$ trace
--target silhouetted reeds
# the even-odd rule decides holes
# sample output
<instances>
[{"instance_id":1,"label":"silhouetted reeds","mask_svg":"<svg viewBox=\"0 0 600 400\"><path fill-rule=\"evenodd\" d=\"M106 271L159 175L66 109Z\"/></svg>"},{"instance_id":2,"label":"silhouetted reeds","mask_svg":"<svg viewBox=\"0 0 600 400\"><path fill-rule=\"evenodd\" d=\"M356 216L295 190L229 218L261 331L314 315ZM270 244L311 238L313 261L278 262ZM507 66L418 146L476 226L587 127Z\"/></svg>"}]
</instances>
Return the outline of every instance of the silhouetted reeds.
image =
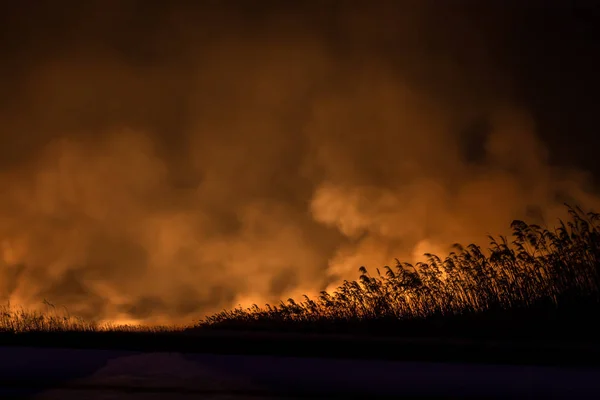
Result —
<instances>
[{"instance_id":1,"label":"silhouetted reeds","mask_svg":"<svg viewBox=\"0 0 600 400\"><path fill-rule=\"evenodd\" d=\"M99 324L92 321L87 321L80 317L70 315L68 309L57 310L54 305L44 300L47 307L46 312L38 312L10 306L10 304L4 306L0 306L0 333L52 332L145 332L149 333L154 332L172 332L184 330L186 327L166 326L127 325L106 323Z\"/></svg>"},{"instance_id":2,"label":"silhouetted reeds","mask_svg":"<svg viewBox=\"0 0 600 400\"><path fill-rule=\"evenodd\" d=\"M289 300L274 306L239 308L224 311L201 320L197 327L212 328L262 328L271 329L307 327L311 329L325 329L329 326L389 326L408 321L456 321L474 316L496 318L514 318L513 324L543 314L544 318L581 312L588 318L593 318L600 309L600 213L584 213L581 209L568 207L570 220L553 229L544 228L517 220L512 223L513 239L489 237L491 246L486 250L474 244L464 247L455 244L454 250L444 260L433 254L425 254L429 261L413 265L396 260L395 268L387 266L371 275L364 266L359 269L360 275L357 281L346 281L333 293L323 292L315 300L305 296L302 301Z\"/></svg>"}]
</instances>

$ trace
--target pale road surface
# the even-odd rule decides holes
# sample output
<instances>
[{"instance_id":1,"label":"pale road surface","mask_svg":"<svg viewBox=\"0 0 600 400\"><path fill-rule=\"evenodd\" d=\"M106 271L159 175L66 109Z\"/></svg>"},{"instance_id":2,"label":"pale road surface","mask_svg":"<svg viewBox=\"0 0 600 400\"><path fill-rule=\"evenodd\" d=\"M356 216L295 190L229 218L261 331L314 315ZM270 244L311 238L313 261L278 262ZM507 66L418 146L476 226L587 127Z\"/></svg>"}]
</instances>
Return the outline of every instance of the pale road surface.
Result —
<instances>
[{"instance_id":1,"label":"pale road surface","mask_svg":"<svg viewBox=\"0 0 600 400\"><path fill-rule=\"evenodd\" d=\"M375 398L379 396L424 396L494 398L600 398L600 369L489 365L479 364L433 363L256 356L164 353L12 347L0 347L0 399L27 398L39 400L162 399L269 399L353 397Z\"/></svg>"}]
</instances>

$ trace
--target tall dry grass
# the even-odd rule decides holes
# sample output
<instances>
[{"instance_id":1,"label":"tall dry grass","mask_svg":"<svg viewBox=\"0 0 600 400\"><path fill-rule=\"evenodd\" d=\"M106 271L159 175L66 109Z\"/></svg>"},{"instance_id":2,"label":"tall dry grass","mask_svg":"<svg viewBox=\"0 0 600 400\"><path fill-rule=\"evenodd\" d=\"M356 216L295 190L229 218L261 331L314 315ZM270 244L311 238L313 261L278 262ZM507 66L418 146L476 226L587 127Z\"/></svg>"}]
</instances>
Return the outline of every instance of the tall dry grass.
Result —
<instances>
[{"instance_id":1,"label":"tall dry grass","mask_svg":"<svg viewBox=\"0 0 600 400\"><path fill-rule=\"evenodd\" d=\"M57 311L53 305L45 301L47 308L47 312L39 312L29 311L19 307L14 307L9 304L0 307L0 332L12 332L17 333L21 332L44 331L48 332L63 331L96 331L101 328L96 324L85 321L78 317L70 315L66 309L61 312Z\"/></svg>"},{"instance_id":2,"label":"tall dry grass","mask_svg":"<svg viewBox=\"0 0 600 400\"><path fill-rule=\"evenodd\" d=\"M21 307L15 307L8 304L0 307L0 332L8 333L41 332L152 332L154 333L184 331L185 327L175 326L159 326L127 325L107 323L97 323L92 321L88 321L76 316L71 315L66 307L59 308L44 299L46 306L46 312L33 311L27 310Z\"/></svg>"},{"instance_id":3,"label":"tall dry grass","mask_svg":"<svg viewBox=\"0 0 600 400\"><path fill-rule=\"evenodd\" d=\"M517 220L512 223L512 241L505 237L489 237L490 245L486 250L474 244L464 247L458 245L444 260L433 254L425 254L429 261L413 265L396 260L395 268L387 266L371 275L364 266L360 268L360 277L355 281L346 281L332 293L323 291L316 300L305 296L301 302L291 299L274 306L239 308L223 311L199 321L198 327L212 328L267 327L281 327L287 325L317 325L324 322L347 323L363 323L375 321L404 321L437 318L445 319L468 315L478 315L505 310L552 309L600 311L600 213L584 213L581 209L567 206L570 218L566 223L562 221L554 229L544 228Z\"/></svg>"}]
</instances>

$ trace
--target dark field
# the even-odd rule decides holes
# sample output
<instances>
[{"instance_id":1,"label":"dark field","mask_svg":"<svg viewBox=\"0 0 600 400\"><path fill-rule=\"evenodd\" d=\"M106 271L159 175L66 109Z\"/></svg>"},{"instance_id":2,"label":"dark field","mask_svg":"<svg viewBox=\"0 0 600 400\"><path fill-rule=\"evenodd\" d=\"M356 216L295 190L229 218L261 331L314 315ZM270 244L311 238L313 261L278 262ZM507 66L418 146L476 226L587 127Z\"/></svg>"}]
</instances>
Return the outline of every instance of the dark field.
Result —
<instances>
[{"instance_id":1,"label":"dark field","mask_svg":"<svg viewBox=\"0 0 600 400\"><path fill-rule=\"evenodd\" d=\"M456 339L439 337L421 338L404 338L328 335L260 333L242 332L184 333L158 332L31 332L18 334L3 334L0 338L2 346L12 346L120 350L147 352L179 352L213 354L264 355L294 357L309 357L440 362L483 363L494 364L593 367L600 366L600 344L575 340L546 340L541 338L526 340Z\"/></svg>"}]
</instances>

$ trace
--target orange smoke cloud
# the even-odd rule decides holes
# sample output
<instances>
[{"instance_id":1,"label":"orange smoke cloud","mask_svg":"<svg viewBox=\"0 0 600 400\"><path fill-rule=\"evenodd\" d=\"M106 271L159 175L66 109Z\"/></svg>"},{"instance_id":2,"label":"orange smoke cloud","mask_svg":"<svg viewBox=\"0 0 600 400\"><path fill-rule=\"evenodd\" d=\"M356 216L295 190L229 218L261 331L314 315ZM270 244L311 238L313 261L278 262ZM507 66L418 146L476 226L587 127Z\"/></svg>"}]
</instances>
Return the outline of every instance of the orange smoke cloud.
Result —
<instances>
[{"instance_id":1,"label":"orange smoke cloud","mask_svg":"<svg viewBox=\"0 0 600 400\"><path fill-rule=\"evenodd\" d=\"M446 24L436 23L436 13L427 6L407 3L390 18L393 3L372 8L322 11L280 9L258 15L236 8L227 10L215 3L199 12L179 3L157 12L151 26L137 26L136 11L115 3L103 6L92 2L70 16L78 38L58 35L32 42L31 55L14 54L22 66L14 99L0 110L2 161L0 168L0 299L35 308L48 300L84 317L157 323L185 322L236 304L264 303L334 287L343 279L354 279L361 264L373 268L393 263L395 257L410 261L419 260L424 252L446 252L452 243L479 241L487 234L506 233L511 219L520 218L552 223L563 213L563 201L597 209L600 201L590 190L585 173L551 166L528 111L511 98L506 76L497 68L473 22L463 14L446 11ZM100 15L95 7L107 7Z\"/></svg>"}]
</instances>

